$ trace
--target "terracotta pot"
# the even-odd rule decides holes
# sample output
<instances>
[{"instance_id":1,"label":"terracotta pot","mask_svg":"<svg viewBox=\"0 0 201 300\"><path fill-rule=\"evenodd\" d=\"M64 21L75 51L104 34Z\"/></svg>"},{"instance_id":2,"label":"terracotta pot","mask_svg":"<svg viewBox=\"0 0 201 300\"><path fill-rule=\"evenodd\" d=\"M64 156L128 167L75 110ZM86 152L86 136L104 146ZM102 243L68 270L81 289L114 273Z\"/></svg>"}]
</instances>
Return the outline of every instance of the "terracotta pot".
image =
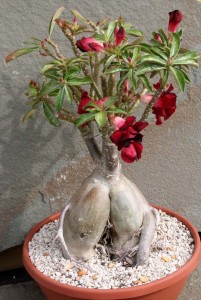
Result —
<instances>
[{"instance_id":1,"label":"terracotta pot","mask_svg":"<svg viewBox=\"0 0 201 300\"><path fill-rule=\"evenodd\" d=\"M23 250L23 259L25 268L28 272L39 285L47 300L71 300L80 299L87 300L91 299L98 300L126 299L143 300L176 300L182 290L189 275L196 267L201 255L201 245L199 236L196 229L188 220L174 212L157 206L155 206L170 215L176 218L188 227L194 239L195 245L195 250L190 260L181 268L170 275L150 283L139 286L119 289L104 290L90 289L77 287L61 283L46 276L36 269L36 268L32 263L29 257L28 250L28 244L36 232L38 232L43 225L49 222L59 218L60 213L57 213L45 219L36 225L30 231L25 240Z\"/></svg>"}]
</instances>

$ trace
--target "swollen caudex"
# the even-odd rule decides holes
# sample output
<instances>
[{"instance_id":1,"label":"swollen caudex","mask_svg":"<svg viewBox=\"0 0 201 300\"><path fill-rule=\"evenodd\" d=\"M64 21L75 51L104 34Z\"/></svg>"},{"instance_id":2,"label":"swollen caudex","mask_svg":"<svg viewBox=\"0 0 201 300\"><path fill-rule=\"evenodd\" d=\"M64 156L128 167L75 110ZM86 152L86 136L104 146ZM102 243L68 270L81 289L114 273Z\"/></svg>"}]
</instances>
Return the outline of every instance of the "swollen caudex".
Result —
<instances>
[{"instance_id":1,"label":"swollen caudex","mask_svg":"<svg viewBox=\"0 0 201 300\"><path fill-rule=\"evenodd\" d=\"M149 232L148 228L151 222L144 222L144 218L147 213L151 214L152 228L154 233L154 218L150 208L143 196L134 184L125 177L121 172L121 168L119 162L116 166L117 166L113 172L111 172L111 165L107 165L110 170L106 172L104 177L98 166L94 171L83 183L78 191L74 195L70 201L68 209L65 209L60 220L60 238L63 254L65 258L70 258L74 260L87 260L94 256L95 253L94 248L101 238L109 220L111 227L109 234L110 243L107 247L108 251L116 257L121 257L132 253L136 254L137 251L132 251L139 248L137 264L146 263L143 258L148 256L151 245L153 234ZM144 232L142 237L148 235L144 233L148 230L150 237L146 244L140 240L140 231ZM144 253L146 247L147 254Z\"/></svg>"}]
</instances>

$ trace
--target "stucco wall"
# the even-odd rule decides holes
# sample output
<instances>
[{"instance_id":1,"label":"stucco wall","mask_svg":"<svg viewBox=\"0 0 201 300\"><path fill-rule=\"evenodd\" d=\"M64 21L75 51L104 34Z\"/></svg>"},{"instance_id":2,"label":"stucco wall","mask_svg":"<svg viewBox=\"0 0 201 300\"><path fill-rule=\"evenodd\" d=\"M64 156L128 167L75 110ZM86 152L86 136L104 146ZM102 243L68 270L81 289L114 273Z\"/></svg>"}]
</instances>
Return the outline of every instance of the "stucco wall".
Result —
<instances>
[{"instance_id":1,"label":"stucco wall","mask_svg":"<svg viewBox=\"0 0 201 300\"><path fill-rule=\"evenodd\" d=\"M62 208L83 177L89 173L93 165L87 157L88 153L85 147L81 142L81 138L75 127L64 125L60 130L49 125L44 118L39 116L35 122L21 123L22 116L26 110L26 99L24 92L30 79L36 79L41 62L41 58L34 54L14 61L7 66L1 58L0 93L1 97L0 110L0 150L1 154L0 171L0 192L1 196L0 209L0 250L13 246L22 242L25 234L32 225L52 212ZM161 126L149 126L145 133L144 140L144 150L142 160L132 165L124 165L125 172L139 187L150 202L162 205L176 210L187 217L201 230L201 191L200 187L201 177L201 132L200 69L191 71L192 85L183 93L179 93L179 100L180 104L174 115ZM106 17L115 18L120 15L133 23L145 32L146 39L150 37L152 31L160 27L167 28L168 12L177 9L183 10L184 18L182 24L184 31L186 46L201 52L201 4L195 0L176 1L154 0L117 1L95 0L60 1L56 0L8 0L1 2L0 18L1 54L2 58L15 49L22 46L22 42L33 36L46 37L49 20L56 9L61 6L82 11L85 16L96 20ZM59 41L64 37L56 30L56 40ZM62 197L61 187L67 189L66 196ZM60 191L59 197L55 195L55 189ZM57 180L61 174L69 176L61 178ZM51 191L50 181L54 187ZM66 10L66 16L70 15Z\"/></svg>"}]
</instances>

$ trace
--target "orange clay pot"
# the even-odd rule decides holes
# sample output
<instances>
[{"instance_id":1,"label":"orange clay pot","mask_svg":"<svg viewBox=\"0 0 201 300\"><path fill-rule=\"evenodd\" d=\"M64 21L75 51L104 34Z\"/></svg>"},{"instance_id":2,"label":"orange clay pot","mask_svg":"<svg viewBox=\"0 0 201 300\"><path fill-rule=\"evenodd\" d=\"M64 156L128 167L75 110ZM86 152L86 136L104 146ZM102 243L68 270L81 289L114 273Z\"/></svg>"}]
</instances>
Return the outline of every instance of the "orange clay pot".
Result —
<instances>
[{"instance_id":1,"label":"orange clay pot","mask_svg":"<svg viewBox=\"0 0 201 300\"><path fill-rule=\"evenodd\" d=\"M39 285L47 300L87 300L91 299L98 300L126 299L135 300L176 300L181 292L189 275L196 267L201 255L201 245L199 236L196 229L188 220L174 212L157 206L153 206L176 218L188 227L194 239L195 249L191 258L183 267L171 274L163 278L150 283L135 287L116 289L110 289L110 290L86 288L77 287L61 283L50 278L41 273L32 263L29 257L28 248L28 244L36 232L38 232L43 225L54 220L59 218L60 213L57 213L45 219L36 225L30 231L25 240L23 250L23 259L25 268L28 272Z\"/></svg>"}]
</instances>

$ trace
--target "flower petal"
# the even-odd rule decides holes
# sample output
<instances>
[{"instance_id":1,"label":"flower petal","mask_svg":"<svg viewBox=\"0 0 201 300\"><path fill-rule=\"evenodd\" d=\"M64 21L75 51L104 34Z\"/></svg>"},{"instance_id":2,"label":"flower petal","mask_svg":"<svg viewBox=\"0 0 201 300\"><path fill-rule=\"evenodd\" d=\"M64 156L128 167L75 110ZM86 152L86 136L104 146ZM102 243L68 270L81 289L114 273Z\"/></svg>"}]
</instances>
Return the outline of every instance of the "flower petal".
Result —
<instances>
[{"instance_id":1,"label":"flower petal","mask_svg":"<svg viewBox=\"0 0 201 300\"><path fill-rule=\"evenodd\" d=\"M145 122L139 121L137 122L132 126L134 130L137 130L135 131L139 132L148 126L148 122Z\"/></svg>"},{"instance_id":2,"label":"flower petal","mask_svg":"<svg viewBox=\"0 0 201 300\"><path fill-rule=\"evenodd\" d=\"M130 117L127 117L123 126L119 128L122 130L128 129L135 121L137 119L133 116L128 116Z\"/></svg>"},{"instance_id":3,"label":"flower petal","mask_svg":"<svg viewBox=\"0 0 201 300\"><path fill-rule=\"evenodd\" d=\"M121 156L123 160L124 161L128 163L131 163L135 161L137 154L137 153L133 144L131 144L127 147L123 147L123 149L121 151Z\"/></svg>"},{"instance_id":4,"label":"flower petal","mask_svg":"<svg viewBox=\"0 0 201 300\"><path fill-rule=\"evenodd\" d=\"M115 117L113 121L113 122L115 129L116 130L117 130L124 125L125 121L123 118L119 117Z\"/></svg>"},{"instance_id":5,"label":"flower petal","mask_svg":"<svg viewBox=\"0 0 201 300\"><path fill-rule=\"evenodd\" d=\"M123 135L123 131L119 130L115 131L110 137L111 141L118 146L120 142Z\"/></svg>"},{"instance_id":6,"label":"flower petal","mask_svg":"<svg viewBox=\"0 0 201 300\"><path fill-rule=\"evenodd\" d=\"M83 93L81 97L81 100L78 106L78 113L81 114L85 113L86 112L84 108L88 103L92 101L90 97L88 96L88 92L86 91L84 92Z\"/></svg>"},{"instance_id":7,"label":"flower petal","mask_svg":"<svg viewBox=\"0 0 201 300\"><path fill-rule=\"evenodd\" d=\"M124 39L126 34L124 29L122 26L118 29L119 30L115 29L114 34L115 38L115 42L116 46L119 46L122 42Z\"/></svg>"}]
</instances>

